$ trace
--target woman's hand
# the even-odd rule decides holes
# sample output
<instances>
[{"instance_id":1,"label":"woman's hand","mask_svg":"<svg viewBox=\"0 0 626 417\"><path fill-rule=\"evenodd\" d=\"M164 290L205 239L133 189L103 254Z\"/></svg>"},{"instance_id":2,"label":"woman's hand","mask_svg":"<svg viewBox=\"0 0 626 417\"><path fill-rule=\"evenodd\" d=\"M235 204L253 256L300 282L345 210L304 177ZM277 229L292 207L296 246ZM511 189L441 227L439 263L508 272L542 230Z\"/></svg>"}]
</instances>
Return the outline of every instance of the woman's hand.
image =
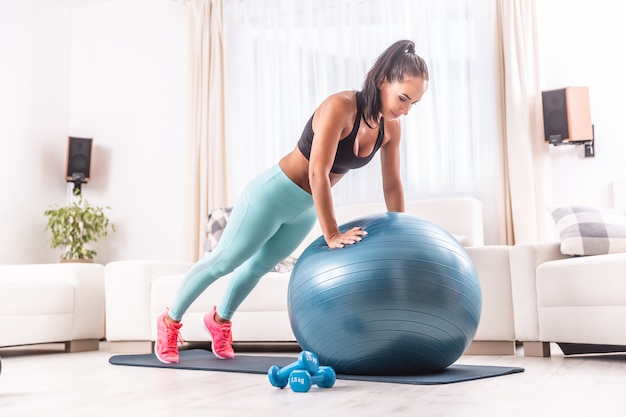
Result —
<instances>
[{"instance_id":1,"label":"woman's hand","mask_svg":"<svg viewBox=\"0 0 626 417\"><path fill-rule=\"evenodd\" d=\"M361 227L353 227L353 228L343 233L337 233L333 235L326 239L329 248L342 248L346 245L351 245L361 241L363 236L367 235L367 232Z\"/></svg>"}]
</instances>

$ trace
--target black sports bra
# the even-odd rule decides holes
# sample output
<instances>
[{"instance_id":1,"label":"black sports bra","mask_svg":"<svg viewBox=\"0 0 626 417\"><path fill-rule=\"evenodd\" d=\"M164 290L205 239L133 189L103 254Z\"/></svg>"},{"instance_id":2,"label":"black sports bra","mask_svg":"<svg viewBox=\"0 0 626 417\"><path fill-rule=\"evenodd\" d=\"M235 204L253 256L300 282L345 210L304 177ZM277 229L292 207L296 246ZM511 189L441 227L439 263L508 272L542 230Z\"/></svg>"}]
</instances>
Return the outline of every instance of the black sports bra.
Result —
<instances>
[{"instance_id":1,"label":"black sports bra","mask_svg":"<svg viewBox=\"0 0 626 417\"><path fill-rule=\"evenodd\" d=\"M354 169L362 167L369 163L375 154L381 147L384 136L384 121L381 117L378 136L373 150L368 156L360 157L354 154L354 144L362 116L362 106L359 105L360 101L360 92L356 92L357 108L357 112L353 128L349 135L339 141L335 157L331 171L332 173L343 174L347 173L350 169ZM298 144L299 149L308 161L309 160L314 134L312 126L313 114L305 126Z\"/></svg>"}]
</instances>

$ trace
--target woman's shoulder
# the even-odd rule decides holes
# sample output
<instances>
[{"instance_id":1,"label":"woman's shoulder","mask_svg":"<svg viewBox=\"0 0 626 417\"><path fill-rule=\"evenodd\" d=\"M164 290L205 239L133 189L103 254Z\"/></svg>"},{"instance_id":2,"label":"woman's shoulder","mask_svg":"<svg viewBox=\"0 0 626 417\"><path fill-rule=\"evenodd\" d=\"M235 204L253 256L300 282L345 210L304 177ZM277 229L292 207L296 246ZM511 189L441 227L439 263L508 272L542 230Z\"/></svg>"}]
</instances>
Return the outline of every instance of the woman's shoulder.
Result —
<instances>
[{"instance_id":1,"label":"woman's shoulder","mask_svg":"<svg viewBox=\"0 0 626 417\"><path fill-rule=\"evenodd\" d=\"M334 93L328 96L320 105L316 113L322 113L326 112L339 113L350 115L356 111L356 92L353 90L347 90Z\"/></svg>"}]
</instances>

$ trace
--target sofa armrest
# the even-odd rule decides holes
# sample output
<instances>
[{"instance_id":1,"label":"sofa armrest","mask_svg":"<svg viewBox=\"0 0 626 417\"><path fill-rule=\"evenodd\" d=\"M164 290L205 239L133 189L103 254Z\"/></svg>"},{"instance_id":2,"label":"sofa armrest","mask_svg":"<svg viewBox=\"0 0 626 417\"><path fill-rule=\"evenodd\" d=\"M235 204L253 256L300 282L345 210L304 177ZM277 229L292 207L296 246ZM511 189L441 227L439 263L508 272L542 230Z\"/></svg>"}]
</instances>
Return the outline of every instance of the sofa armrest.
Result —
<instances>
[{"instance_id":1,"label":"sofa armrest","mask_svg":"<svg viewBox=\"0 0 626 417\"><path fill-rule=\"evenodd\" d=\"M72 332L72 340L95 339L103 339L105 332L105 300L104 277L104 265L98 264L64 263L53 269L58 272L59 278L66 280L72 283L75 289L74 298L74 308Z\"/></svg>"},{"instance_id":2,"label":"sofa armrest","mask_svg":"<svg viewBox=\"0 0 626 417\"><path fill-rule=\"evenodd\" d=\"M52 263L50 264L36 264L4 265L0 266L0 275L3 279L2 281L9 284L13 281L18 281L23 285L29 285L40 288L42 283L65 283L71 290L71 302L66 303L71 310L62 312L71 314L68 323L69 327L46 333L54 338L63 337L58 341L81 340L91 339L98 340L104 336L104 311L105 307L104 294L104 266L100 264L82 263ZM41 310L39 306L28 305L28 311L32 316L43 315L51 312ZM38 297L49 296L40 290L36 293ZM24 300L17 299L15 303L24 303ZM9 295L16 296L10 290ZM55 314L60 312L54 310Z\"/></svg>"},{"instance_id":3,"label":"sofa armrest","mask_svg":"<svg viewBox=\"0 0 626 417\"><path fill-rule=\"evenodd\" d=\"M482 308L481 319L474 340L487 341L515 341L514 323L510 271L510 256L511 246L500 245L480 246L466 248L475 266L481 284L482 300Z\"/></svg>"},{"instance_id":4,"label":"sofa armrest","mask_svg":"<svg viewBox=\"0 0 626 417\"><path fill-rule=\"evenodd\" d=\"M119 261L108 263L105 267L106 321L106 338L110 341L151 341L151 306L150 302L152 281L161 276L186 273L193 263L137 260L139 261Z\"/></svg>"},{"instance_id":5,"label":"sofa armrest","mask_svg":"<svg viewBox=\"0 0 626 417\"><path fill-rule=\"evenodd\" d=\"M545 262L570 257L560 253L560 242L535 242L515 244L510 253L511 281L513 300L513 306L515 326L516 339L523 342L531 342L540 341L539 330L536 276L537 267Z\"/></svg>"}]
</instances>

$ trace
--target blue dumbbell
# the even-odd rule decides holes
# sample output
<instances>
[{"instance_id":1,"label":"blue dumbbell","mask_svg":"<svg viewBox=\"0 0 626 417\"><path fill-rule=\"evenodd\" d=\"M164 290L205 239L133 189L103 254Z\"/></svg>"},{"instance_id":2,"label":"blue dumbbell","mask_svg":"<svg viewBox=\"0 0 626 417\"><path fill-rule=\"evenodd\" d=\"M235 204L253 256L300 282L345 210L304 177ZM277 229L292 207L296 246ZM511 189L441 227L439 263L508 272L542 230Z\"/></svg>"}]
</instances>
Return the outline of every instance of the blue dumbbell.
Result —
<instances>
[{"instance_id":1,"label":"blue dumbbell","mask_svg":"<svg viewBox=\"0 0 626 417\"><path fill-rule=\"evenodd\" d=\"M292 372L296 370L304 370L314 374L319 370L319 361L317 355L308 351L302 351L299 355L297 361L282 368L274 365L269 368L268 373L268 377L271 384L276 387L283 388L289 383L289 377Z\"/></svg>"},{"instance_id":2,"label":"blue dumbbell","mask_svg":"<svg viewBox=\"0 0 626 417\"><path fill-rule=\"evenodd\" d=\"M336 374L333 368L329 366L321 366L318 372L312 374L305 370L295 370L290 374L289 381L290 388L295 392L308 392L313 384L315 384L321 388L329 388L334 385L336 378Z\"/></svg>"}]
</instances>

